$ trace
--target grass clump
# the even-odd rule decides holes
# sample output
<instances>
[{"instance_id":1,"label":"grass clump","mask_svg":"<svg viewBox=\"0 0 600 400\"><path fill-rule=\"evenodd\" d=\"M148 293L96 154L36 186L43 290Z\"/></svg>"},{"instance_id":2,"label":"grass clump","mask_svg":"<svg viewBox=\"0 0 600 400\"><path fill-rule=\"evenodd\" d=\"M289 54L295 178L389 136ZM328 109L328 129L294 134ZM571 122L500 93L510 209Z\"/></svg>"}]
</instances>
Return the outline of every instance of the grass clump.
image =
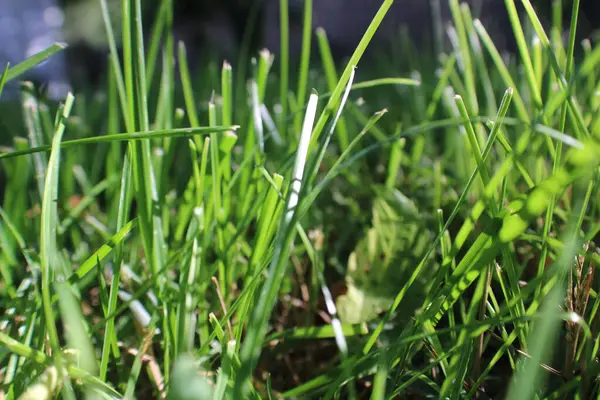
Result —
<instances>
[{"instance_id":1,"label":"grass clump","mask_svg":"<svg viewBox=\"0 0 600 400\"><path fill-rule=\"evenodd\" d=\"M364 80L360 59L393 1L385 0L346 67L338 72L323 29L316 32L319 60L310 62L311 36L307 27L297 83L288 62L285 39L278 60L266 49L255 55L241 81L234 64L210 65L198 75L189 70L185 44L172 40L170 1L165 1L150 42L144 41L140 0L122 0L122 44L116 43L106 2L100 4L111 49L106 90L94 97L71 93L57 108L22 83L22 130L0 154L4 194L0 211L1 390L6 398L165 398L169 399L274 398L590 398L598 396L598 265L600 129L599 46L586 40L580 60L575 58L578 1L573 1L573 16L566 44L558 26L544 27L527 0L525 18L518 18L514 0L506 0L519 50L513 57L503 57L468 6L452 0L451 48L437 59L405 49L422 68L409 78L392 75ZM56 46L1 74L0 88L60 48Z\"/></svg>"}]
</instances>

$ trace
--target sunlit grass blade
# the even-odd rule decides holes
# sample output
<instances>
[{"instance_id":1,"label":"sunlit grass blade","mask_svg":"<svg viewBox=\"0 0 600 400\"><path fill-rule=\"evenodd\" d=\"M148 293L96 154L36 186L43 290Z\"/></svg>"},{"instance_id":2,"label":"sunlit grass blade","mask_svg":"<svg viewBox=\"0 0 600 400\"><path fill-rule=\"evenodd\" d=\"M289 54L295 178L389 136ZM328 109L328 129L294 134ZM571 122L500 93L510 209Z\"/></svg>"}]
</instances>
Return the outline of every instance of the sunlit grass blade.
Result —
<instances>
[{"instance_id":1,"label":"sunlit grass blade","mask_svg":"<svg viewBox=\"0 0 600 400\"><path fill-rule=\"evenodd\" d=\"M294 224L298 217L296 207L298 203L304 175L304 168L308 154L308 149L315 119L318 97L314 92L310 97L303 128L289 191L286 201L286 208L279 227L275 241L275 250L270 265L268 278L264 285L248 327L248 332L241 349L240 357L241 365L234 389L234 397L243 397L244 387L249 376L257 361L266 331L267 319L270 315L287 265L287 255L295 234Z\"/></svg>"},{"instance_id":2,"label":"sunlit grass blade","mask_svg":"<svg viewBox=\"0 0 600 400\"><path fill-rule=\"evenodd\" d=\"M297 93L296 102L298 104L305 104L307 90L308 90L307 84L308 80L310 60L312 39L312 22L313 10L312 8L313 0L305 0L304 3L303 24L302 35L302 47L300 59ZM302 113L297 113L294 122L294 130L298 131L301 129L302 117Z\"/></svg>"},{"instance_id":3,"label":"sunlit grass blade","mask_svg":"<svg viewBox=\"0 0 600 400\"><path fill-rule=\"evenodd\" d=\"M28 132L29 148L21 151L31 151L34 147L43 146L47 142L44 137L43 129L41 125L38 100L33 96L33 85L30 83L24 83L22 93L22 103L24 120ZM33 165L40 198L42 197L44 190L46 171L48 160L46 154L38 154L33 157ZM52 145L45 145L46 150L50 150ZM28 153L17 153L17 155L22 154L30 154Z\"/></svg>"},{"instance_id":4,"label":"sunlit grass blade","mask_svg":"<svg viewBox=\"0 0 600 400\"><path fill-rule=\"evenodd\" d=\"M216 127L200 127L158 130L154 130L98 136L69 140L60 143L60 148L63 149L83 145L100 144L105 143L127 141L133 141L163 138L169 137L170 138L186 137L219 132L224 132L237 129L237 126L225 127L214 126ZM50 151L52 147L49 145L45 145L27 149L27 150L7 152L0 153L0 159L13 157Z\"/></svg>"},{"instance_id":5,"label":"sunlit grass blade","mask_svg":"<svg viewBox=\"0 0 600 400\"><path fill-rule=\"evenodd\" d=\"M338 78L335 64L325 30L322 28L317 28L316 32L323 70L330 96L336 88ZM344 117L341 117L336 127L336 130L341 151L344 151L348 145L348 129L346 121Z\"/></svg>"},{"instance_id":6,"label":"sunlit grass blade","mask_svg":"<svg viewBox=\"0 0 600 400\"><path fill-rule=\"evenodd\" d=\"M331 113L335 111L337 104L349 78L352 70L358 65L361 58L376 32L383 19L395 0L384 0L356 48L346 67L341 75L335 88L325 107L324 111L320 116L315 127L311 145L317 141Z\"/></svg>"},{"instance_id":7,"label":"sunlit grass blade","mask_svg":"<svg viewBox=\"0 0 600 400\"><path fill-rule=\"evenodd\" d=\"M69 117L75 97L69 95L60 110L59 121L53 139L52 148L46 173L43 191L41 219L40 258L40 264L42 275L41 281L45 326L60 381L65 385L65 397L74 398L71 385L63 374L64 362L61 351L58 333L55 323L52 301L52 288L55 282L64 277L63 261L58 249L57 238L57 230L59 225L57 205L58 195L60 159L60 143L65 129L64 120Z\"/></svg>"},{"instance_id":8,"label":"sunlit grass blade","mask_svg":"<svg viewBox=\"0 0 600 400\"><path fill-rule=\"evenodd\" d=\"M279 61L280 65L279 88L279 101L281 108L281 113L279 116L279 132L287 139L287 126L288 104L289 76L289 48L290 44L289 23L289 5L288 0L279 0L279 22L280 34L279 38L280 44L280 54Z\"/></svg>"},{"instance_id":9,"label":"sunlit grass blade","mask_svg":"<svg viewBox=\"0 0 600 400\"><path fill-rule=\"evenodd\" d=\"M67 43L55 43L47 48L33 55L24 61L10 68L5 74L3 79L5 83L6 82L13 80L24 74L28 71L34 68L49 58L53 55L63 50L67 47Z\"/></svg>"},{"instance_id":10,"label":"sunlit grass blade","mask_svg":"<svg viewBox=\"0 0 600 400\"><path fill-rule=\"evenodd\" d=\"M333 120L332 120L330 128L319 149L318 155L315 159L312 168L312 172L310 172L310 177L311 181L315 179L319 168L324 158L327 148L332 137L338 122L341 116L350 93L352 84L354 80L355 73L355 69L352 69L349 79L340 103L339 107Z\"/></svg>"},{"instance_id":11,"label":"sunlit grass blade","mask_svg":"<svg viewBox=\"0 0 600 400\"><path fill-rule=\"evenodd\" d=\"M450 7L459 41L459 48L455 51L460 53L459 62L459 66L462 70L467 91L466 95L469 100L468 107L470 113L477 114L479 113L479 106L478 102L475 82L474 67L472 60L472 56L471 47L469 46L465 24L460 8L458 0L450 0Z\"/></svg>"},{"instance_id":12,"label":"sunlit grass blade","mask_svg":"<svg viewBox=\"0 0 600 400\"><path fill-rule=\"evenodd\" d=\"M2 95L2 93L5 85L7 81L8 73L10 65L8 62L4 70L0 76L0 98Z\"/></svg>"},{"instance_id":13,"label":"sunlit grass blade","mask_svg":"<svg viewBox=\"0 0 600 400\"><path fill-rule=\"evenodd\" d=\"M96 267L98 262L104 260L113 250L119 247L131 231L138 223L137 219L133 219L123 226L123 228L118 232L106 243L95 252L86 260L78 268L72 275L68 277L70 283L73 284L82 279Z\"/></svg>"}]
</instances>

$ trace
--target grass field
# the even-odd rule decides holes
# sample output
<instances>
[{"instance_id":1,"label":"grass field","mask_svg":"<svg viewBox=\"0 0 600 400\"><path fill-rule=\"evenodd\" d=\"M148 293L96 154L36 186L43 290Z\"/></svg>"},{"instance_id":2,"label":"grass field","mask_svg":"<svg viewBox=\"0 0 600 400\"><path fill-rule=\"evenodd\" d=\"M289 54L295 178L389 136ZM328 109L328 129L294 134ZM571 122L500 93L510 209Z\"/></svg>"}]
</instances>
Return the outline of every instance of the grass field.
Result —
<instances>
[{"instance_id":1,"label":"grass field","mask_svg":"<svg viewBox=\"0 0 600 400\"><path fill-rule=\"evenodd\" d=\"M96 398L237 399L313 398L338 399L599 399L600 295L598 232L600 228L600 46L592 41L574 42L579 0L574 0L571 25L561 26L561 1L554 2L554 26L543 28L528 0L521 0L528 13L519 20L513 0L506 0L519 50L509 58L499 53L484 27L458 0L451 0L454 22L448 51L437 56L411 48L409 40L398 44L398 52L364 72L360 58L393 0L386 0L346 66L335 65L324 30L313 44L307 28L301 62L290 62L285 42L274 57L268 50L240 57L238 65L208 63L202 71L189 71L185 45L173 41L171 3L167 0L148 40L142 40L141 0L122 0L122 21L111 21L106 0L100 0L111 49L108 78L100 93L73 93L58 105L44 100L30 83L22 83L21 119L14 131L1 133L11 143L0 150L0 326L0 399ZM5 68L0 87L63 48L58 44L21 64ZM118 22L123 35L118 44L110 28ZM395 62L409 67L400 75ZM305 1L305 16L310 14L311 1ZM16 117L4 110L3 122Z\"/></svg>"}]
</instances>

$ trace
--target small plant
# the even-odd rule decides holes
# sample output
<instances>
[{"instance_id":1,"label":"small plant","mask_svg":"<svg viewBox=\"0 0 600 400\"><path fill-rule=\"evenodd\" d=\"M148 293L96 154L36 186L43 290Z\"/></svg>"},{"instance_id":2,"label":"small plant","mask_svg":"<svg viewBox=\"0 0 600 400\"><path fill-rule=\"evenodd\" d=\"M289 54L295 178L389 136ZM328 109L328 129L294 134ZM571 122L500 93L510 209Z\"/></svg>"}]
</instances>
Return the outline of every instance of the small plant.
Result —
<instances>
[{"instance_id":1,"label":"small plant","mask_svg":"<svg viewBox=\"0 0 600 400\"><path fill-rule=\"evenodd\" d=\"M141 0L121 1L122 43L117 44L107 0L99 1L110 49L106 86L99 97L74 92L57 106L36 95L29 83L22 83L22 128L0 152L3 197L0 209L0 373L4 398L155 398L178 399L347 398L351 399L434 398L591 398L598 395L598 265L600 129L600 46L590 41L575 43L579 1L572 1L572 20L566 44L558 23L544 28L528 0L522 0L526 18L519 18L514 0L505 0L519 51L508 58L499 53L486 30L467 5L452 0L451 46L439 57L411 52L408 64L422 69L365 80L360 59L394 0L385 0L343 71L334 64L325 31L317 30L315 44L307 27L298 71L287 57L286 39L276 55L265 49L240 65L208 63L201 72L190 71L185 44L173 40L171 1L164 1L151 37L144 41ZM60 44L2 72L0 87L59 50ZM287 21L287 0L282 0L282 21ZM313 3L305 1L306 22Z\"/></svg>"}]
</instances>

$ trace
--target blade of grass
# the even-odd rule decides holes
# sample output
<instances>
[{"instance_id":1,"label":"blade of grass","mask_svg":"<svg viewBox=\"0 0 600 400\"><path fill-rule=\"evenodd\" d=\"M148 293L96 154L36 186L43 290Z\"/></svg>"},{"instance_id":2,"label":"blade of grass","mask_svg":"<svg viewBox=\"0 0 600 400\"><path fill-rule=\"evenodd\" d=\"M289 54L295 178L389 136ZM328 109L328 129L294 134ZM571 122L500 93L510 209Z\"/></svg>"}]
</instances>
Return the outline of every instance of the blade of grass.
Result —
<instances>
[{"instance_id":1,"label":"blade of grass","mask_svg":"<svg viewBox=\"0 0 600 400\"><path fill-rule=\"evenodd\" d=\"M280 50L280 55L279 59L280 65L280 74L279 78L280 82L279 95L279 101L281 108L281 113L279 117L279 131L286 140L288 131L287 128L288 98L289 80L289 7L288 0L279 0L279 4Z\"/></svg>"},{"instance_id":2,"label":"blade of grass","mask_svg":"<svg viewBox=\"0 0 600 400\"><path fill-rule=\"evenodd\" d=\"M63 365L64 361L61 352L59 339L54 317L54 313L52 305L51 294L53 284L62 277L64 273L61 269L62 260L58 250L57 237L56 232L59 226L57 205L58 195L58 182L60 162L60 144L65 128L64 121L69 117L73 104L74 98L70 93L60 110L60 119L53 139L52 148L46 173L43 192L41 218L40 259L40 264L42 275L41 281L45 326L60 381L64 384L64 396L70 399L75 398L70 384L63 373Z\"/></svg>"},{"instance_id":3,"label":"blade of grass","mask_svg":"<svg viewBox=\"0 0 600 400\"><path fill-rule=\"evenodd\" d=\"M10 67L10 63L7 63L7 64L2 74L1 76L0 74L0 98L2 95L2 93L5 85L7 81L8 73Z\"/></svg>"},{"instance_id":4,"label":"blade of grass","mask_svg":"<svg viewBox=\"0 0 600 400\"><path fill-rule=\"evenodd\" d=\"M35 54L28 58L24 61L5 71L4 81L5 83L14 79L15 79L24 74L31 69L35 68L38 65L45 61L53 55L67 48L67 43L55 43L47 48Z\"/></svg>"},{"instance_id":5,"label":"blade of grass","mask_svg":"<svg viewBox=\"0 0 600 400\"><path fill-rule=\"evenodd\" d=\"M270 265L268 278L264 285L249 325L246 338L241 348L240 357L241 364L234 388L233 398L243 398L246 391L245 386L257 361L266 331L268 319L272 311L281 282L284 276L290 246L293 240L295 231L294 226L297 219L296 207L298 203L303 180L304 170L311 135L315 118L318 98L317 94L313 93L310 97L293 173L291 185L286 202L286 209L280 224L275 241L275 250Z\"/></svg>"},{"instance_id":6,"label":"blade of grass","mask_svg":"<svg viewBox=\"0 0 600 400\"><path fill-rule=\"evenodd\" d=\"M337 105L340 98L352 71L358 65L361 58L376 32L383 19L394 2L394 0L384 0L356 48L340 78L316 124L311 142L311 147L317 142L329 116L337 109Z\"/></svg>"},{"instance_id":7,"label":"blade of grass","mask_svg":"<svg viewBox=\"0 0 600 400\"><path fill-rule=\"evenodd\" d=\"M313 13L312 6L313 0L305 0L304 3L303 24L302 37L302 47L299 67L299 71L297 92L296 103L300 105L305 104L310 61L312 37L312 17ZM297 113L294 122L294 131L300 131L302 122L302 113ZM282 115L282 119L286 116Z\"/></svg>"},{"instance_id":8,"label":"blade of grass","mask_svg":"<svg viewBox=\"0 0 600 400\"><path fill-rule=\"evenodd\" d=\"M168 138L188 137L202 134L206 134L224 132L237 129L237 126L225 127L216 126L214 127L198 127L144 131L128 133L124 133L90 137L64 141L60 143L60 148L63 149L81 145L85 145L107 143L125 141L134 141L170 137ZM37 153L50 151L52 147L48 145L37 146L26 150L0 153L0 159L8 158Z\"/></svg>"}]
</instances>

